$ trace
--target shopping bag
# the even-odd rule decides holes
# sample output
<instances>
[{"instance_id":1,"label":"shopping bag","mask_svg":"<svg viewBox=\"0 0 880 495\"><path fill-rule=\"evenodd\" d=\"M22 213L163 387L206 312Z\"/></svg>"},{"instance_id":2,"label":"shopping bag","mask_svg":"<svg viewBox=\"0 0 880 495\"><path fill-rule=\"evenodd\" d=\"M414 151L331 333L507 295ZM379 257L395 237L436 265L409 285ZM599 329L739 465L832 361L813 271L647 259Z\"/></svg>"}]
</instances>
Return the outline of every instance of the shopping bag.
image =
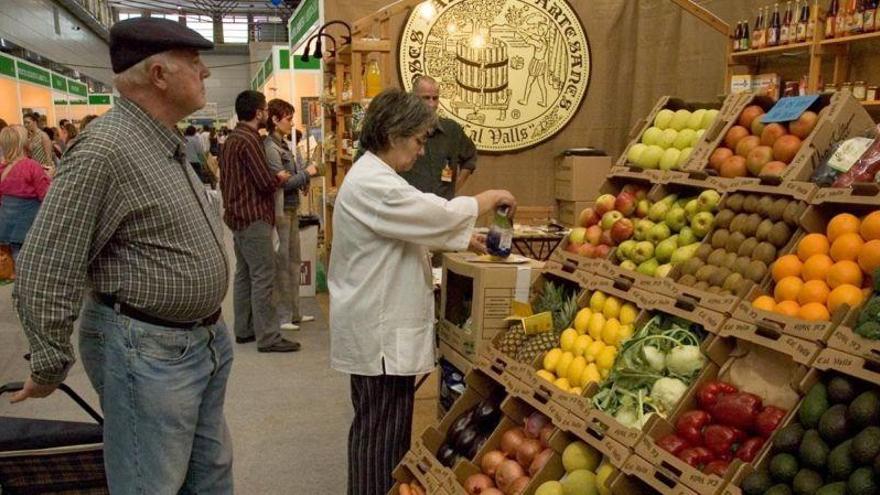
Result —
<instances>
[{"instance_id":1,"label":"shopping bag","mask_svg":"<svg viewBox=\"0 0 880 495\"><path fill-rule=\"evenodd\" d=\"M2 245L0 248L0 280L12 280L15 278L14 263L12 256L11 247L7 245Z\"/></svg>"}]
</instances>

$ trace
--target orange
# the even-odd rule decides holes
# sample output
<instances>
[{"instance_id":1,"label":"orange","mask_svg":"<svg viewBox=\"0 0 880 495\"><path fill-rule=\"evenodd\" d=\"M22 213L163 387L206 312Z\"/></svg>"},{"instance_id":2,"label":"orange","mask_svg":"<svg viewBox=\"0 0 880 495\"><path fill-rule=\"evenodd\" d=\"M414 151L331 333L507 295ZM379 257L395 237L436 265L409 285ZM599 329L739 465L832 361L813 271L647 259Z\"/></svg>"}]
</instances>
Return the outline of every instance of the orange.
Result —
<instances>
[{"instance_id":1,"label":"orange","mask_svg":"<svg viewBox=\"0 0 880 495\"><path fill-rule=\"evenodd\" d=\"M814 233L806 235L799 243L797 253L802 262L814 255L821 254L828 254L830 248L830 244L827 237L822 234Z\"/></svg>"},{"instance_id":2,"label":"orange","mask_svg":"<svg viewBox=\"0 0 880 495\"><path fill-rule=\"evenodd\" d=\"M797 314L798 318L809 321L830 321L830 315L828 310L824 304L816 303L808 303L807 305L801 306Z\"/></svg>"},{"instance_id":3,"label":"orange","mask_svg":"<svg viewBox=\"0 0 880 495\"><path fill-rule=\"evenodd\" d=\"M774 311L777 313L792 317L796 317L800 309L800 305L794 301L782 301L775 306Z\"/></svg>"},{"instance_id":4,"label":"orange","mask_svg":"<svg viewBox=\"0 0 880 495\"><path fill-rule=\"evenodd\" d=\"M858 257L864 242L859 234L855 233L845 233L840 235L837 239L832 242L830 253L831 257L836 261L848 260L855 261Z\"/></svg>"},{"instance_id":5,"label":"orange","mask_svg":"<svg viewBox=\"0 0 880 495\"><path fill-rule=\"evenodd\" d=\"M801 275L803 264L799 258L793 254L783 256L775 261L772 266L771 270L774 281L777 282L788 276L793 276L797 277Z\"/></svg>"},{"instance_id":6,"label":"orange","mask_svg":"<svg viewBox=\"0 0 880 495\"><path fill-rule=\"evenodd\" d=\"M865 273L873 275L875 270L880 266L880 240L876 239L867 242L862 246L858 256L858 262L860 266Z\"/></svg>"},{"instance_id":7,"label":"orange","mask_svg":"<svg viewBox=\"0 0 880 495\"><path fill-rule=\"evenodd\" d=\"M776 302L774 298L766 295L762 295L755 299L752 304L754 308L766 311L773 311L774 307L776 306Z\"/></svg>"},{"instance_id":8,"label":"orange","mask_svg":"<svg viewBox=\"0 0 880 495\"><path fill-rule=\"evenodd\" d=\"M844 284L848 284L861 287L863 280L863 275L860 267L856 262L848 260L844 260L836 263L829 269L826 281L829 286L833 289Z\"/></svg>"},{"instance_id":9,"label":"orange","mask_svg":"<svg viewBox=\"0 0 880 495\"><path fill-rule=\"evenodd\" d=\"M853 285L848 284L844 284L837 287L829 294L827 302L829 311L833 314L841 305L846 304L853 308L860 306L864 300L864 294L861 289Z\"/></svg>"},{"instance_id":10,"label":"orange","mask_svg":"<svg viewBox=\"0 0 880 495\"><path fill-rule=\"evenodd\" d=\"M833 266L834 262L831 257L825 254L818 254L810 257L804 263L801 274L803 279L806 281L813 280L826 280L828 270Z\"/></svg>"},{"instance_id":11,"label":"orange","mask_svg":"<svg viewBox=\"0 0 880 495\"><path fill-rule=\"evenodd\" d=\"M811 280L804 283L802 288L798 296L798 301L801 305L805 305L809 303L816 303L825 304L829 294L830 290L824 281L820 280Z\"/></svg>"},{"instance_id":12,"label":"orange","mask_svg":"<svg viewBox=\"0 0 880 495\"><path fill-rule=\"evenodd\" d=\"M875 240L880 239L880 210L871 213L861 220L860 234L865 241Z\"/></svg>"},{"instance_id":13,"label":"orange","mask_svg":"<svg viewBox=\"0 0 880 495\"><path fill-rule=\"evenodd\" d=\"M798 277L791 276L784 278L777 283L774 290L774 296L777 301L797 301L799 295L805 283Z\"/></svg>"},{"instance_id":14,"label":"orange","mask_svg":"<svg viewBox=\"0 0 880 495\"><path fill-rule=\"evenodd\" d=\"M826 228L827 236L832 243L841 235L847 233L858 233L861 223L857 216L847 213L841 213L832 218L829 222Z\"/></svg>"}]
</instances>

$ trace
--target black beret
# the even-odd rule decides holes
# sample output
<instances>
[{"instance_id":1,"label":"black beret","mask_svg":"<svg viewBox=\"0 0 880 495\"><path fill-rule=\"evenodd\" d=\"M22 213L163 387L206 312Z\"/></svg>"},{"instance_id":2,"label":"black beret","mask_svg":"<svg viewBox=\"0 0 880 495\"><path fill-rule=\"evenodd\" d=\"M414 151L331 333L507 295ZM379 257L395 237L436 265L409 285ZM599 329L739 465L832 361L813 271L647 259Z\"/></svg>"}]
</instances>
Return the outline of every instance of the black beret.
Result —
<instances>
[{"instance_id":1,"label":"black beret","mask_svg":"<svg viewBox=\"0 0 880 495\"><path fill-rule=\"evenodd\" d=\"M143 60L155 54L174 49L189 49L206 50L213 49L214 44L193 30L188 28L178 22L162 18L138 17L116 22L110 30L110 53L113 72L117 74L122 72Z\"/></svg>"}]
</instances>

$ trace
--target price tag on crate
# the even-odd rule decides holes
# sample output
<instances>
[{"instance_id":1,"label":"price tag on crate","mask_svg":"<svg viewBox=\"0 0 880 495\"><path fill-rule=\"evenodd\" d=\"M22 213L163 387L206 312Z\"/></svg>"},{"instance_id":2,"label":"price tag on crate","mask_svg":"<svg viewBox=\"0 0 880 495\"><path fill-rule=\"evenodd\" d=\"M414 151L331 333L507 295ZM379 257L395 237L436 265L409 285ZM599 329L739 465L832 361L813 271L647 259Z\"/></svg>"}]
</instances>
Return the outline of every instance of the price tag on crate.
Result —
<instances>
[{"instance_id":1,"label":"price tag on crate","mask_svg":"<svg viewBox=\"0 0 880 495\"><path fill-rule=\"evenodd\" d=\"M784 122L793 121L799 118L814 102L818 100L819 95L802 96L783 97L761 118L761 122L767 124L777 122Z\"/></svg>"}]
</instances>

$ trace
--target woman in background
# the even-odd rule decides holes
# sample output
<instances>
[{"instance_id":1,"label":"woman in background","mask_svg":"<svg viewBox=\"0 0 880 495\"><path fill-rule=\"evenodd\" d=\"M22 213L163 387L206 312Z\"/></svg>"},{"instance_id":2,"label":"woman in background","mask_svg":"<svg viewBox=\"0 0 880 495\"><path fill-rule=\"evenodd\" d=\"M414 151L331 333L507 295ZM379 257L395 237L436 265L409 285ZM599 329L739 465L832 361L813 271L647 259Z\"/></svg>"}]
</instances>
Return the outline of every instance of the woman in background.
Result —
<instances>
[{"instance_id":1,"label":"woman in background","mask_svg":"<svg viewBox=\"0 0 880 495\"><path fill-rule=\"evenodd\" d=\"M26 156L25 147L28 140L28 131L20 125L11 125L0 131L0 146L3 150L3 155L0 159L0 244L10 245L14 261L16 259L28 232L37 214L50 185L50 179L41 164Z\"/></svg>"}]
</instances>

